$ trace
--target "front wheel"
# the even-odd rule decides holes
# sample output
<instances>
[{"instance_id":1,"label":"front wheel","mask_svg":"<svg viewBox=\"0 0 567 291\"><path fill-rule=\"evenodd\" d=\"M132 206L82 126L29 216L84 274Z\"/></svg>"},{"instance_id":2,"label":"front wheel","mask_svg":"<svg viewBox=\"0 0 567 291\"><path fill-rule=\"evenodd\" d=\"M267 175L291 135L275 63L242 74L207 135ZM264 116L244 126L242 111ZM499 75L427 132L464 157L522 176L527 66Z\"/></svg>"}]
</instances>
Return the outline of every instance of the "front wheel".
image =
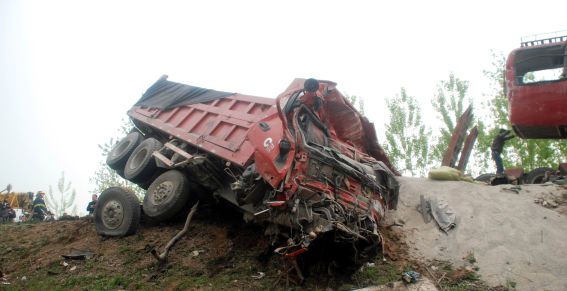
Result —
<instances>
[{"instance_id":1,"label":"front wheel","mask_svg":"<svg viewBox=\"0 0 567 291\"><path fill-rule=\"evenodd\" d=\"M121 187L111 187L102 192L95 207L94 213L96 230L99 235L117 237L130 235L135 233L139 225L141 214L139 201L135 194Z\"/></svg>"}]
</instances>

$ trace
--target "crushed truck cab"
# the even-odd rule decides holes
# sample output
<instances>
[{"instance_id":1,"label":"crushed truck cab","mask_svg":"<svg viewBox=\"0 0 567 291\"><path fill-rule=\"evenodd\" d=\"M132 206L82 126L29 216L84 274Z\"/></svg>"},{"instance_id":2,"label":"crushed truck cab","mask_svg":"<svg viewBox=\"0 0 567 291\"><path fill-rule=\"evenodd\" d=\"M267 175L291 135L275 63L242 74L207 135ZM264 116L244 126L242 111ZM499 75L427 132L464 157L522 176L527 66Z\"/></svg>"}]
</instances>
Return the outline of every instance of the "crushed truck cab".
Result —
<instances>
[{"instance_id":1,"label":"crushed truck cab","mask_svg":"<svg viewBox=\"0 0 567 291\"><path fill-rule=\"evenodd\" d=\"M347 243L355 246L357 254L377 249L382 241L378 225L388 209L396 209L399 187L395 177L398 173L391 164L377 140L374 126L352 106L338 90L333 82L310 79L296 79L275 99L205 89L169 81L164 77L156 82L128 112L137 129L112 149L107 160L108 165L126 178L148 189L143 204L145 214L157 220L164 220L172 217L183 208L178 204L189 204L208 197L222 198L238 208L244 215L245 220L265 225L267 234L287 237L287 242L276 249L277 253L288 256L295 256L307 251L312 242L323 237L337 243ZM96 226L104 231L104 205L100 207L101 222ZM109 207L106 216L111 220L116 209Z\"/></svg>"}]
</instances>

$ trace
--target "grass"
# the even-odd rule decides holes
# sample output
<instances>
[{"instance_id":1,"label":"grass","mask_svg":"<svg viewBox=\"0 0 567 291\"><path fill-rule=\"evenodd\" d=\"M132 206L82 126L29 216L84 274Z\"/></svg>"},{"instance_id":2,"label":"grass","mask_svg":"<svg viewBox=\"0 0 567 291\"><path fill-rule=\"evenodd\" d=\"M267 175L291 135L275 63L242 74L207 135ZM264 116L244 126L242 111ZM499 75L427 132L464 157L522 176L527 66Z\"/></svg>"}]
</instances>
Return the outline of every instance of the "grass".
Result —
<instances>
[{"instance_id":1,"label":"grass","mask_svg":"<svg viewBox=\"0 0 567 291\"><path fill-rule=\"evenodd\" d=\"M352 277L359 287L373 285L381 285L396 281L398 281L401 277L403 267L396 264L390 261L377 263L374 267L365 267L360 271L356 272Z\"/></svg>"},{"instance_id":2,"label":"grass","mask_svg":"<svg viewBox=\"0 0 567 291\"><path fill-rule=\"evenodd\" d=\"M42 236L38 242L39 247L42 247L47 245L48 243L49 245L49 238L46 236Z\"/></svg>"},{"instance_id":3,"label":"grass","mask_svg":"<svg viewBox=\"0 0 567 291\"><path fill-rule=\"evenodd\" d=\"M471 264L473 264L477 262L476 257L475 259L474 253L473 251L469 251L467 255L467 256L464 257L464 260Z\"/></svg>"},{"instance_id":4,"label":"grass","mask_svg":"<svg viewBox=\"0 0 567 291\"><path fill-rule=\"evenodd\" d=\"M132 281L133 277L127 277L122 275L106 276L102 275L98 275L92 276L87 275L83 276L70 276L63 280L62 284L57 284L64 288L61 290L67 290L67 289L80 287L80 290L108 290L123 289L129 286Z\"/></svg>"},{"instance_id":5,"label":"grass","mask_svg":"<svg viewBox=\"0 0 567 291\"><path fill-rule=\"evenodd\" d=\"M505 287L507 291L511 291L516 290L516 284L517 286L516 282L513 281L509 279L507 279L504 287Z\"/></svg>"}]
</instances>

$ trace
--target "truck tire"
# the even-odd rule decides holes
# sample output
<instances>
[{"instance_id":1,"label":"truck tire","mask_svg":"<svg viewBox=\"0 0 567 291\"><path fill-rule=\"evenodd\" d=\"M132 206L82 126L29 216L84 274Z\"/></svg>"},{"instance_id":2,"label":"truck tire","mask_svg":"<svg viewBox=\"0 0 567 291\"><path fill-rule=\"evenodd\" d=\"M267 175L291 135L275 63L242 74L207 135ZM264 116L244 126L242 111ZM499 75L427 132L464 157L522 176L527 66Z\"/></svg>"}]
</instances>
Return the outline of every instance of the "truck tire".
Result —
<instances>
[{"instance_id":1,"label":"truck tire","mask_svg":"<svg viewBox=\"0 0 567 291\"><path fill-rule=\"evenodd\" d=\"M488 183L492 182L491 181L496 175L492 173L484 173L475 178L474 180L477 181Z\"/></svg>"},{"instance_id":2,"label":"truck tire","mask_svg":"<svg viewBox=\"0 0 567 291\"><path fill-rule=\"evenodd\" d=\"M127 161L130 156L135 149L140 143L143 139L142 133L136 132L131 132L123 138L116 144L111 149L107 156L106 162L109 167L120 172L122 172Z\"/></svg>"},{"instance_id":3,"label":"truck tire","mask_svg":"<svg viewBox=\"0 0 567 291\"><path fill-rule=\"evenodd\" d=\"M148 189L144 198L143 205L144 214L155 221L164 221L173 217L185 207L190 198L190 187L189 182L185 175L179 171L175 170L169 170L155 179Z\"/></svg>"},{"instance_id":4,"label":"truck tire","mask_svg":"<svg viewBox=\"0 0 567 291\"><path fill-rule=\"evenodd\" d=\"M153 152L157 151L163 147L163 144L154 138L148 138L141 142L135 149L126 162L124 170L124 175L126 179L136 183L141 183L148 182L146 180L152 177L156 171L157 168L155 160L153 156Z\"/></svg>"},{"instance_id":5,"label":"truck tire","mask_svg":"<svg viewBox=\"0 0 567 291\"><path fill-rule=\"evenodd\" d=\"M121 187L110 187L101 193L96 206L94 214L96 230L98 234L103 236L118 237L130 235L135 233L139 225L141 215L140 204L138 199L135 194Z\"/></svg>"},{"instance_id":6,"label":"truck tire","mask_svg":"<svg viewBox=\"0 0 567 291\"><path fill-rule=\"evenodd\" d=\"M544 179L546 172L551 172L553 174L554 170L548 167L541 167L533 170L528 173L525 179L525 183L528 184L540 184L544 183Z\"/></svg>"}]
</instances>

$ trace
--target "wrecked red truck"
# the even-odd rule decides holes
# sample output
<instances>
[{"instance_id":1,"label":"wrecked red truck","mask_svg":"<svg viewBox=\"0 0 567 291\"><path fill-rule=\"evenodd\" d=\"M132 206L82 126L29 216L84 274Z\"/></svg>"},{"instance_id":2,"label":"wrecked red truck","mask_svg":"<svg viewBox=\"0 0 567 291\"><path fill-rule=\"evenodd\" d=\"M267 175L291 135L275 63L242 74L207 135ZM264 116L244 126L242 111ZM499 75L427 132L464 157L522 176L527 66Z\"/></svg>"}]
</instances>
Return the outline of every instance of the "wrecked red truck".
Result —
<instances>
[{"instance_id":1,"label":"wrecked red truck","mask_svg":"<svg viewBox=\"0 0 567 291\"><path fill-rule=\"evenodd\" d=\"M325 237L333 243L352 245L356 253L362 254L366 251L378 249L383 240L378 226L387 209L396 209L399 186L394 176L399 175L378 143L374 126L352 106L338 90L333 82L310 79L296 79L275 99L211 90L168 81L166 75L149 88L128 113L135 126L134 130L114 146L107 158L107 164L125 178L147 189L142 208L144 215L155 221L168 220L199 199L225 200L243 213L246 221L259 223L265 226L266 234L286 237L285 242L276 249L277 253L287 256L296 256L308 250L311 243ZM114 187L102 192L95 214L96 229L99 234L107 236L122 236L134 233L140 220L140 208L135 195L123 189Z\"/></svg>"}]
</instances>

